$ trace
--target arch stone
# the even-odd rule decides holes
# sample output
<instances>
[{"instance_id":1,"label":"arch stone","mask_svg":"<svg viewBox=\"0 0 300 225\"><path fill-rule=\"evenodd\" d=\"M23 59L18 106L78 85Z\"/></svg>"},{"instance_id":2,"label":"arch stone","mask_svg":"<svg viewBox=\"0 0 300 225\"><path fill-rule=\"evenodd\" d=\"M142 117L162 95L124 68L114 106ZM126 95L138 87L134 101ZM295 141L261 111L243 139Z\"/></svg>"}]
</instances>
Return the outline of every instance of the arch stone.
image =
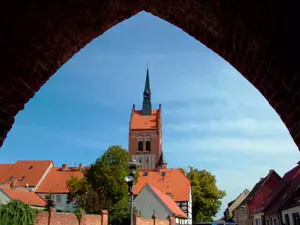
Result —
<instances>
[{"instance_id":1,"label":"arch stone","mask_svg":"<svg viewBox=\"0 0 300 225\"><path fill-rule=\"evenodd\" d=\"M0 76L0 147L13 124L16 115L50 77L69 59L88 43L113 26L143 10L151 13L177 26L201 42L226 60L260 91L279 115L287 127L296 144L300 147L300 85L299 68L296 63L288 63L288 29L294 21L288 21L287 3L278 0L270 1L253 0L249 1L234 0L230 1L224 0L99 0L84 1L80 0L50 0L38 1L30 0L24 1L17 0L6 2L6 7L0 15L2 26L2 72Z\"/></svg>"}]
</instances>

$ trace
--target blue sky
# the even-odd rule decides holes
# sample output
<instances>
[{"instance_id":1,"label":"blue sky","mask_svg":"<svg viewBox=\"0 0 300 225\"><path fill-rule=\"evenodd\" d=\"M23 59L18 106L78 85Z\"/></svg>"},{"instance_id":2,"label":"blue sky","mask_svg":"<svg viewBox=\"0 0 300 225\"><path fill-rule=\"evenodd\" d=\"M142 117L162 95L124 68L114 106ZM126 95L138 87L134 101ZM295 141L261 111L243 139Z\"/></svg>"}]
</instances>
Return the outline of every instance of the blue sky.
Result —
<instances>
[{"instance_id":1,"label":"blue sky","mask_svg":"<svg viewBox=\"0 0 300 225\"><path fill-rule=\"evenodd\" d=\"M169 167L185 167L189 165L208 170L216 176L218 186L227 192L222 209L245 188L251 189L256 182L273 168L281 175L297 163L300 154L282 121L261 94L238 72L229 64L216 54L180 29L150 14L143 12L130 19L122 22L91 42L63 66L40 90L17 116L15 123L0 151L0 163L8 163L26 159L52 159L58 167L64 163L72 166L76 163L90 164L107 149L109 145L118 144L127 148L128 136L128 124L132 103L141 108L147 61L149 62L153 109L160 103L162 104L163 116L163 148Z\"/></svg>"}]
</instances>

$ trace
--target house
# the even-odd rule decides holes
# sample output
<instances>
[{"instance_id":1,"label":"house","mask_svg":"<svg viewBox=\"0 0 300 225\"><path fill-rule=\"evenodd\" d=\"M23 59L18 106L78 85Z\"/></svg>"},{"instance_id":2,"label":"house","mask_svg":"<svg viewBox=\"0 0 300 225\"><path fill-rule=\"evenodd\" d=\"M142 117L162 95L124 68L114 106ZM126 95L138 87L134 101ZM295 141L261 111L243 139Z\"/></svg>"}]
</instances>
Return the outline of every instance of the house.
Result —
<instances>
[{"instance_id":1,"label":"house","mask_svg":"<svg viewBox=\"0 0 300 225\"><path fill-rule=\"evenodd\" d=\"M49 160L32 160L28 161L18 161L14 164L0 164L0 187L7 187L14 186L14 189L18 190L22 188L30 192L35 192L40 197L46 200L46 194L52 193L53 200L55 204L57 209L65 211L74 211L74 201L68 203L67 195L69 191L66 184L69 179L73 176L79 178L83 178L83 169L81 164L77 167L70 167L68 168L66 164L63 164L61 168L54 167L53 161Z\"/></svg>"},{"instance_id":2,"label":"house","mask_svg":"<svg viewBox=\"0 0 300 225\"><path fill-rule=\"evenodd\" d=\"M256 184L248 195L237 208L235 214L237 218L236 222L242 225L264 225L264 210L267 205L269 201L269 197L273 189L277 187L281 178L275 171L276 170L271 169L266 177L260 179L260 181Z\"/></svg>"},{"instance_id":3,"label":"house","mask_svg":"<svg viewBox=\"0 0 300 225\"><path fill-rule=\"evenodd\" d=\"M188 224L192 224L192 201L191 188L191 184L187 177L184 175L180 169L165 168L165 169L144 170L140 170L138 180L134 187L134 195L136 196L139 194L146 184L150 184L164 193L170 197L181 209L188 217Z\"/></svg>"},{"instance_id":4,"label":"house","mask_svg":"<svg viewBox=\"0 0 300 225\"><path fill-rule=\"evenodd\" d=\"M79 167L70 167L68 168L66 164L63 164L61 168L56 167L52 167L45 177L43 181L39 186L36 191L36 192L41 198L46 199L46 196L51 193L56 209L64 211L73 211L75 206L75 201L68 202L68 196L69 190L67 187L67 181L74 177L79 178L79 179L84 177L82 165L80 163Z\"/></svg>"},{"instance_id":5,"label":"house","mask_svg":"<svg viewBox=\"0 0 300 225\"><path fill-rule=\"evenodd\" d=\"M4 169L0 171L0 185L9 185L13 180L17 180L18 181L18 185L30 189L30 191L35 191L35 190L41 183L45 177L46 175L53 166L53 161L47 160L40 160L24 161L20 160L22 161L18 161L14 164L2 164L0 169Z\"/></svg>"},{"instance_id":6,"label":"house","mask_svg":"<svg viewBox=\"0 0 300 225\"><path fill-rule=\"evenodd\" d=\"M276 188L280 182L281 178L275 171L276 170L270 170L268 175L264 178L262 178L262 182L260 186L252 198L249 203L249 210L250 216L251 218L252 216L254 225L263 225L264 214L264 210L268 203L270 194L271 194L272 190Z\"/></svg>"},{"instance_id":7,"label":"house","mask_svg":"<svg viewBox=\"0 0 300 225\"><path fill-rule=\"evenodd\" d=\"M281 180L278 187L271 194L269 203L265 210L265 217L266 225L279 225L283 224L290 225L295 225L300 224L299 218L300 208L300 204L298 199L300 196L300 165L298 162L298 165L286 173Z\"/></svg>"},{"instance_id":8,"label":"house","mask_svg":"<svg viewBox=\"0 0 300 225\"><path fill-rule=\"evenodd\" d=\"M171 216L174 215L176 219L176 224L188 224L188 218L186 215L173 200L167 195L157 188L147 183L139 193L134 200L134 206L139 213L141 217L146 218L153 218L154 215L159 219L167 219Z\"/></svg>"},{"instance_id":9,"label":"house","mask_svg":"<svg viewBox=\"0 0 300 225\"><path fill-rule=\"evenodd\" d=\"M43 199L33 192L28 191L26 188L22 188L16 189L9 187L2 187L4 186L0 187L0 204L6 204L10 202L12 200L18 200L24 203L29 205L33 208L43 209L46 205L46 203Z\"/></svg>"},{"instance_id":10,"label":"house","mask_svg":"<svg viewBox=\"0 0 300 225\"><path fill-rule=\"evenodd\" d=\"M236 218L235 216L234 218L234 213L233 213L236 208L237 207L238 207L241 202L248 196L249 192L249 190L245 189L237 198L229 203L228 202L228 206L224 213L224 217L225 221L230 222L235 220Z\"/></svg>"}]
</instances>

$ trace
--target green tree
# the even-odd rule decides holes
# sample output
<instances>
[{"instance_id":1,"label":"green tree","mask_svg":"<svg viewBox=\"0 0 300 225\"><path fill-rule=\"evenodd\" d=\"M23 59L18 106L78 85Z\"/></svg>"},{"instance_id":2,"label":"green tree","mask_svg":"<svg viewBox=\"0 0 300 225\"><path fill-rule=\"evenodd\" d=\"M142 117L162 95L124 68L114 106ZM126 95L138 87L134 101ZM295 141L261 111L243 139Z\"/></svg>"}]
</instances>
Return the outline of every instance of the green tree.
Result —
<instances>
[{"instance_id":1,"label":"green tree","mask_svg":"<svg viewBox=\"0 0 300 225\"><path fill-rule=\"evenodd\" d=\"M36 215L38 212L38 210L33 209L28 205L22 202L15 200L14 200L4 205L0 204L0 224L11 225L32 225L35 223Z\"/></svg>"},{"instance_id":2,"label":"green tree","mask_svg":"<svg viewBox=\"0 0 300 225\"><path fill-rule=\"evenodd\" d=\"M205 170L199 170L193 167L188 167L188 170L183 170L186 175L191 182L192 190L192 207L193 221L194 223L201 222L212 222L214 217L220 208L221 204L222 204L221 199L226 195L225 191L219 190L216 184L216 180L214 176L209 172Z\"/></svg>"},{"instance_id":3,"label":"green tree","mask_svg":"<svg viewBox=\"0 0 300 225\"><path fill-rule=\"evenodd\" d=\"M83 208L86 213L99 213L101 209L107 209L109 212L109 220L110 224L119 225L126 223L130 215L130 206L128 198L128 188L124 178L129 174L129 170L127 166L130 157L128 152L120 146L110 146L106 152L100 157L86 170L84 179L80 179L73 178L67 183L70 190L70 198L76 197L77 206Z\"/></svg>"},{"instance_id":4,"label":"green tree","mask_svg":"<svg viewBox=\"0 0 300 225\"><path fill-rule=\"evenodd\" d=\"M55 206L53 199L52 194L53 193L50 193L45 196L46 201L46 205L45 207L46 211L51 211L49 210Z\"/></svg>"}]
</instances>

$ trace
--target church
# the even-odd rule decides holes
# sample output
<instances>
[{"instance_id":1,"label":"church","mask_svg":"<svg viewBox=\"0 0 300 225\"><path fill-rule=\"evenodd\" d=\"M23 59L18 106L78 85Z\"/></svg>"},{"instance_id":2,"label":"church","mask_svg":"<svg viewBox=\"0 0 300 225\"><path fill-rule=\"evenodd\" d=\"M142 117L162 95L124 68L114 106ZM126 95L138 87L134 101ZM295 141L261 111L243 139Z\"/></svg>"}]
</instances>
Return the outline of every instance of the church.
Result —
<instances>
[{"instance_id":1,"label":"church","mask_svg":"<svg viewBox=\"0 0 300 225\"><path fill-rule=\"evenodd\" d=\"M147 68L145 85L143 93L143 98L142 109L136 109L135 105L133 105L131 112L129 124L129 140L128 147L131 159L137 161L142 165L139 174L138 182L134 186L135 203L137 210L139 205L143 205L146 199L151 197L150 192L153 193L152 189L156 190L162 194L156 196L167 195L162 199L167 199L170 206L166 206L166 209L174 208L174 212L179 212L176 220L176 224L192 224L192 206L191 183L179 168L167 168L167 162L163 154L162 133L162 108L160 103L157 109L152 109L150 81L149 69ZM140 207L142 216L147 217L151 216L149 213L162 206L157 206L155 202L151 208L149 204L146 206ZM137 202L139 199L144 199L143 202ZM146 202L151 202L149 198Z\"/></svg>"}]
</instances>

